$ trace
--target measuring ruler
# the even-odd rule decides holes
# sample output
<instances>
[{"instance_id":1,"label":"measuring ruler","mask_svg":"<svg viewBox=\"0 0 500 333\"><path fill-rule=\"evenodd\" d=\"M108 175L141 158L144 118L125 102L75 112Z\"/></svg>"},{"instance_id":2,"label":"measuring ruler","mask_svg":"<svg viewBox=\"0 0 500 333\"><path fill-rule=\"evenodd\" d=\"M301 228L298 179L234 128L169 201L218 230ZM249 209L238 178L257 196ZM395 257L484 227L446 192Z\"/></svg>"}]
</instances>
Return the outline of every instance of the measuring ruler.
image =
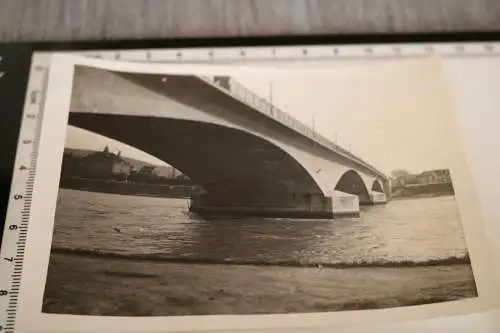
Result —
<instances>
[{"instance_id":1,"label":"measuring ruler","mask_svg":"<svg viewBox=\"0 0 500 333\"><path fill-rule=\"evenodd\" d=\"M0 251L1 268L0 283L0 331L9 332L14 332L14 328L19 292L21 284L24 257L28 234L28 227L30 220L30 210L35 179L38 146L41 133L40 132L43 116L43 107L48 71L48 67L35 59L31 66L30 75L20 131L9 200L2 241L2 247Z\"/></svg>"},{"instance_id":2,"label":"measuring ruler","mask_svg":"<svg viewBox=\"0 0 500 333\"><path fill-rule=\"evenodd\" d=\"M500 42L469 43L444 43L394 44L338 45L287 46L269 47L234 47L212 48L191 48L150 50L146 49L140 50L101 50L86 52L72 52L90 57L126 61L202 63L213 62L249 62L272 61L302 60L306 61L315 60L360 60L381 59L405 57L418 57L434 55L446 58L481 57L500 55Z\"/></svg>"},{"instance_id":3,"label":"measuring ruler","mask_svg":"<svg viewBox=\"0 0 500 333\"><path fill-rule=\"evenodd\" d=\"M160 63L244 63L248 64L266 62L336 60L348 61L353 60L368 60L437 55L445 59L452 58L500 57L500 42L470 43L458 43L382 44L328 45L260 47L241 47L162 49L118 50L68 51L68 54L115 60ZM37 157L41 126L43 119L43 110L49 69L46 52L35 54L32 60L19 137L1 251L0 300L0 332L14 332L19 291L22 279L23 263L30 221L30 210L35 179ZM8 77L6 70L0 70L0 81Z\"/></svg>"}]
</instances>

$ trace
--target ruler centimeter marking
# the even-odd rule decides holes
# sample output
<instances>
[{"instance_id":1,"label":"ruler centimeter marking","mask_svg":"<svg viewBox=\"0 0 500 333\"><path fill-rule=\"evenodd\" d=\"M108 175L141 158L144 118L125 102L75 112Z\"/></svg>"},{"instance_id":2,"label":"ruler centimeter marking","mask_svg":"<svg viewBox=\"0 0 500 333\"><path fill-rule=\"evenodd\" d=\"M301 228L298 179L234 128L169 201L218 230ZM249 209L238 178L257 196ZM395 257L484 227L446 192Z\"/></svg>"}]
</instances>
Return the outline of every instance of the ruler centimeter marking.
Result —
<instances>
[{"instance_id":1,"label":"ruler centimeter marking","mask_svg":"<svg viewBox=\"0 0 500 333\"><path fill-rule=\"evenodd\" d=\"M247 62L265 60L357 60L417 57L434 55L447 58L482 57L496 56L500 55L500 42L475 43L466 42L462 43L432 43L398 44L334 45L290 46L264 47L237 47L203 48L159 49L125 50L96 50L88 52L72 52L70 53L82 54L88 57L127 61L156 62L181 62L185 63L208 62Z\"/></svg>"},{"instance_id":2,"label":"ruler centimeter marking","mask_svg":"<svg viewBox=\"0 0 500 333\"><path fill-rule=\"evenodd\" d=\"M31 67L23 112L9 200L0 255L1 274L0 279L0 331L8 333L14 333L14 327L22 278L23 264L28 234L28 227L30 219L30 211L34 187L40 129L42 118L48 68L37 62L35 57Z\"/></svg>"},{"instance_id":3,"label":"ruler centimeter marking","mask_svg":"<svg viewBox=\"0 0 500 333\"><path fill-rule=\"evenodd\" d=\"M445 58L467 58L500 56L500 42L474 43L468 42L458 43L409 43L334 45L270 46L202 48L158 49L116 50L70 51L66 53L120 61L133 61L159 63L163 62L176 63L222 63L226 62L249 63L261 61L312 60L351 60L384 59L436 55ZM14 333L16 315L22 278L23 264L28 234L28 227L30 220L30 211L35 179L37 156L48 72L49 68L41 56L39 62L35 52L32 64L21 125L15 164L0 256L1 271L0 280L0 332ZM6 74L0 71L0 79Z\"/></svg>"}]
</instances>

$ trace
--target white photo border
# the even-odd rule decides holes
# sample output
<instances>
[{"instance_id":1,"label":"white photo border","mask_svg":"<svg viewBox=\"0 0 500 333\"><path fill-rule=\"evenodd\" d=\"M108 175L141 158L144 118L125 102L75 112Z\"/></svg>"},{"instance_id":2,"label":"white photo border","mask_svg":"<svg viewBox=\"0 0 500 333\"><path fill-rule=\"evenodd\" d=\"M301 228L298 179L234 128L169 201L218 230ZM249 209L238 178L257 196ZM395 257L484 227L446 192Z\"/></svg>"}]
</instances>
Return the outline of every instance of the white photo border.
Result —
<instances>
[{"instance_id":1,"label":"white photo border","mask_svg":"<svg viewBox=\"0 0 500 333\"><path fill-rule=\"evenodd\" d=\"M87 66L113 71L159 74L233 75L238 74L260 75L276 73L280 75L300 75L326 72L325 68L309 69L304 74L304 69L262 68L258 71L248 66L156 64L124 62L55 53L51 55L50 68L34 190L30 222L19 302L16 327L21 331L66 331L70 330L79 331L115 332L151 332L182 331L271 329L316 328L338 325L370 324L422 319L484 311L500 307L500 298L497 291L498 280L484 232L484 224L478 221L481 215L473 182L465 161L465 155L461 148L459 134L453 151L454 162L450 168L453 178L456 198L467 243L479 297L450 302L386 309L347 311L324 313L273 314L265 315L228 315L152 317L91 316L50 314L41 312L50 252L62 157L65 142L75 65ZM442 72L440 59L432 57L424 60L409 59L377 64L379 68L397 63L421 64ZM454 118L451 97L445 103L450 113L450 129L458 133ZM352 66L347 70L336 66L335 71L343 71L347 74L357 70L366 70L364 65ZM433 82L437 89L443 89L444 95L448 93L448 85L444 82Z\"/></svg>"}]
</instances>

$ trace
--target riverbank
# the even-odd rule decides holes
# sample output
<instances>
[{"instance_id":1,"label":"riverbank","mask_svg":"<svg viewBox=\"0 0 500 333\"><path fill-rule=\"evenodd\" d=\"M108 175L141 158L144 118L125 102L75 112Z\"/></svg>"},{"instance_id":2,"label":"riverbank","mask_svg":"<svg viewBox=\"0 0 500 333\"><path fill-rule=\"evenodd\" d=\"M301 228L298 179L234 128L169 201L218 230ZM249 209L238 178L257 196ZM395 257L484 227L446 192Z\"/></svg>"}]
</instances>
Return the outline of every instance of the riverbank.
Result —
<instances>
[{"instance_id":1,"label":"riverbank","mask_svg":"<svg viewBox=\"0 0 500 333\"><path fill-rule=\"evenodd\" d=\"M452 197L455 195L453 194L445 193L442 193L438 194L425 194L409 196L405 196L391 195L389 201L405 200L420 199L428 199L444 197Z\"/></svg>"},{"instance_id":2,"label":"riverbank","mask_svg":"<svg viewBox=\"0 0 500 333\"><path fill-rule=\"evenodd\" d=\"M392 188L391 199L401 198L420 198L431 197L450 196L454 196L454 190L452 182L448 183L422 184L410 184L400 187L396 187Z\"/></svg>"},{"instance_id":3,"label":"riverbank","mask_svg":"<svg viewBox=\"0 0 500 333\"><path fill-rule=\"evenodd\" d=\"M70 177L61 178L60 188L92 192L114 194L143 196L172 198L189 198L200 191L195 186L181 185L151 184L143 183L138 183L118 181L108 181L104 180Z\"/></svg>"},{"instance_id":4,"label":"riverbank","mask_svg":"<svg viewBox=\"0 0 500 333\"><path fill-rule=\"evenodd\" d=\"M469 264L457 264L441 266L404 267L306 268L270 266L266 267L211 264L189 264L162 262L149 262L137 260L53 253L51 257L47 280L46 294L43 305L43 312L88 315L152 316L181 315L282 313L333 311L395 307L448 301L477 296L472 273Z\"/></svg>"}]
</instances>

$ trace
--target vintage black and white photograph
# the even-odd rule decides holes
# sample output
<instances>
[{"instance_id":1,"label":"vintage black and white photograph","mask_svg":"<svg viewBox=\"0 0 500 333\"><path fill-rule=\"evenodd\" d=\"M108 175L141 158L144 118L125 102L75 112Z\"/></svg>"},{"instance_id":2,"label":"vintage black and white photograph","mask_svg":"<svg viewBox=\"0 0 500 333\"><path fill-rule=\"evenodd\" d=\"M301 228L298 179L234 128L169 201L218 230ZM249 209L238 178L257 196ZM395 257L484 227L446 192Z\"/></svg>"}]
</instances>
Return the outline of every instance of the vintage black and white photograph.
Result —
<instances>
[{"instance_id":1,"label":"vintage black and white photograph","mask_svg":"<svg viewBox=\"0 0 500 333\"><path fill-rule=\"evenodd\" d=\"M153 74L118 72L76 65L63 158L61 168L52 243L42 308L43 313L112 316L154 316L309 313L406 307L475 298L478 294L456 198L450 155L449 114L442 111L424 72L405 77L404 70L387 75L305 75L267 74L243 75Z\"/></svg>"}]
</instances>

